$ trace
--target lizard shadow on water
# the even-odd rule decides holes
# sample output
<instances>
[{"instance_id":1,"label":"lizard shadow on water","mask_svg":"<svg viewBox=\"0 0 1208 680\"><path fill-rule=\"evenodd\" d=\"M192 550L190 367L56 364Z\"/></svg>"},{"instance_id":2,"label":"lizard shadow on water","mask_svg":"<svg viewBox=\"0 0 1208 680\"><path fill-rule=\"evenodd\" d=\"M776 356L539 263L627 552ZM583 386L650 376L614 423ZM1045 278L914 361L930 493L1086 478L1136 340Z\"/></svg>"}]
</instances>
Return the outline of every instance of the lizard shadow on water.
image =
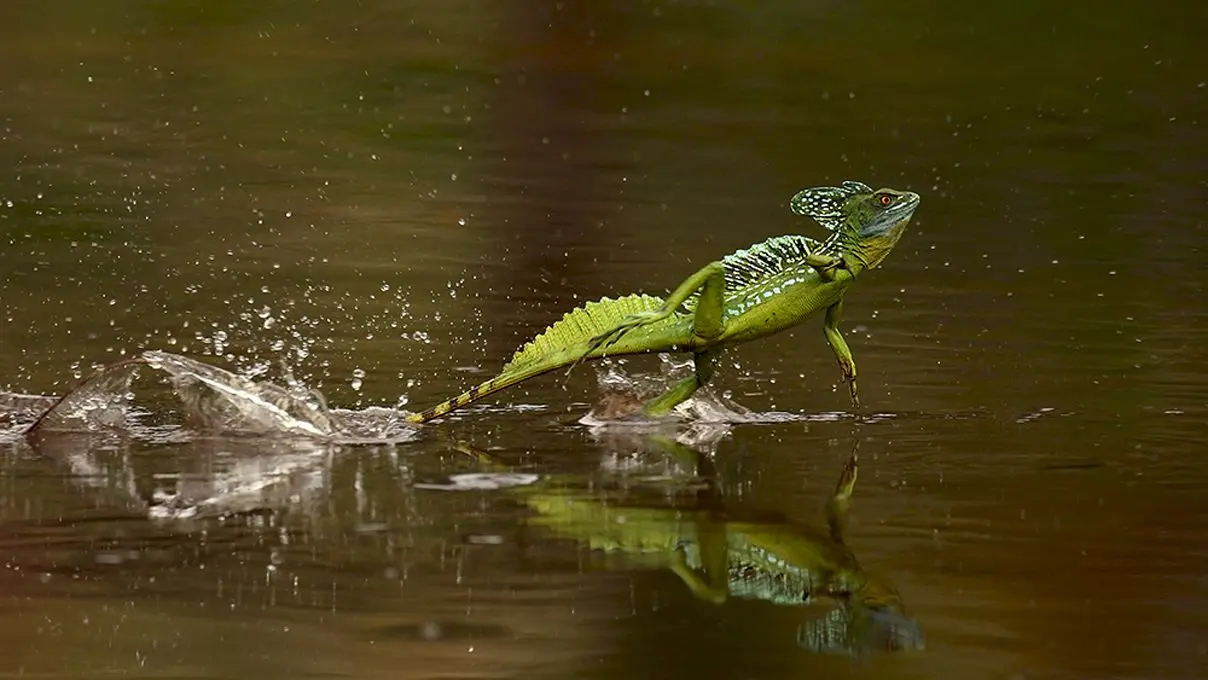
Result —
<instances>
[{"instance_id":1,"label":"lizard shadow on water","mask_svg":"<svg viewBox=\"0 0 1208 680\"><path fill-rule=\"evenodd\" d=\"M846 519L858 472L858 455L855 449L845 464L833 494L825 504L826 528L790 520L783 516L728 508L711 458L669 436L645 434L642 439L690 474L675 481L681 493L673 505L640 500L643 494L598 481L589 487L558 476L547 476L530 485L507 489L508 500L522 504L530 513L524 526L575 542L603 556L622 558L605 561L622 569L657 568L673 572L697 599L718 606L731 599L756 600L790 608L829 602L837 606L798 625L797 645L811 652L861 657L877 651L923 650L924 638L920 624L907 616L900 594L890 581L863 568L845 539ZM454 442L452 448L476 458L480 466L495 470L508 469L499 460L463 442Z\"/></svg>"}]
</instances>

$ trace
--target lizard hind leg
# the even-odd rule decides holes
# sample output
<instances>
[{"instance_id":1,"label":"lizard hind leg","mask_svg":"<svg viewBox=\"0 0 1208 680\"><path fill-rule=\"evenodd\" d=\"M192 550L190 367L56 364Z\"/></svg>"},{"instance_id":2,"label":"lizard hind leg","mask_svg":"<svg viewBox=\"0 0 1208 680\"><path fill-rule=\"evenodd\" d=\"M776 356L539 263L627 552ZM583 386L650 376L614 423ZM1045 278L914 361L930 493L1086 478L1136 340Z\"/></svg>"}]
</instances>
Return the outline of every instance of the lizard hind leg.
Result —
<instances>
[{"instance_id":1,"label":"lizard hind leg","mask_svg":"<svg viewBox=\"0 0 1208 680\"><path fill-rule=\"evenodd\" d=\"M725 330L724 307L724 269L720 261L708 265L684 283L668 298L667 307L674 308L696 290L700 290L694 313L693 334L699 342L708 343L722 335ZM701 387L711 380L715 370L718 350L697 350L694 355L694 375L679 382L662 395L647 404L643 409L644 415L661 417L689 398Z\"/></svg>"},{"instance_id":2,"label":"lizard hind leg","mask_svg":"<svg viewBox=\"0 0 1208 680\"><path fill-rule=\"evenodd\" d=\"M615 327L594 337L583 357L591 355L601 349L605 350L620 340L624 335L637 328L660 321L670 316L694 294L701 291L695 308L693 330L695 336L706 341L720 336L724 330L724 308L725 270L722 262L716 261L703 267L686 279L669 295L661 308L635 313L625 319Z\"/></svg>"},{"instance_id":3,"label":"lizard hind leg","mask_svg":"<svg viewBox=\"0 0 1208 680\"><path fill-rule=\"evenodd\" d=\"M693 375L678 382L660 396L649 402L642 409L643 415L654 417L664 416L693 395L702 386L708 383L714 372L716 361L716 352L696 352L694 356L695 371Z\"/></svg>"},{"instance_id":4,"label":"lizard hind leg","mask_svg":"<svg viewBox=\"0 0 1208 680\"><path fill-rule=\"evenodd\" d=\"M703 267L681 283L668 297L659 309L639 312L629 316L614 328L595 337L583 358L602 348L606 349L631 330L665 319L693 295L700 291L695 304L691 339L684 339L691 343L685 350L695 345L695 371L693 376L683 379L657 398L646 404L641 411L642 415L653 417L663 416L693 395L698 388L710 380L714 371L716 352L708 349L710 343L725 332L724 306L725 271L723 262L715 261Z\"/></svg>"}]
</instances>

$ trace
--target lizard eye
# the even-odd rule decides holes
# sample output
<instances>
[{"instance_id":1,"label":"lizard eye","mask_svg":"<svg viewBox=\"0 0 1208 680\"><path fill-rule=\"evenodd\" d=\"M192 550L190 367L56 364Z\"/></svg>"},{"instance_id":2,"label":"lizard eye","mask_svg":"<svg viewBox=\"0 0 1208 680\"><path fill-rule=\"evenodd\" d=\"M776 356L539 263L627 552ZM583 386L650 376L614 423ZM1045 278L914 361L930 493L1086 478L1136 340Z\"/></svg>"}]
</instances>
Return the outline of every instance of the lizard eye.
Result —
<instances>
[{"instance_id":1,"label":"lizard eye","mask_svg":"<svg viewBox=\"0 0 1208 680\"><path fill-rule=\"evenodd\" d=\"M883 206L889 206L893 201L893 197L887 194L882 194L878 199L879 203Z\"/></svg>"}]
</instances>

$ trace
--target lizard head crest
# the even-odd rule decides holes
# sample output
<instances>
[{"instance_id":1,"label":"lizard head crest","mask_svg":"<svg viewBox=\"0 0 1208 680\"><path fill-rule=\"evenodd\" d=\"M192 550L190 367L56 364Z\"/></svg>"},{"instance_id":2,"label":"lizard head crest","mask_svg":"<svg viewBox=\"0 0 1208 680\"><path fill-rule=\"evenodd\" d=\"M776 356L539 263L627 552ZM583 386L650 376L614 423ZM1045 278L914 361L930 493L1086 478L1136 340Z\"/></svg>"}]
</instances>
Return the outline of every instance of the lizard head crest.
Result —
<instances>
[{"instance_id":1,"label":"lizard head crest","mask_svg":"<svg viewBox=\"0 0 1208 680\"><path fill-rule=\"evenodd\" d=\"M863 193L872 193L872 189L863 183L855 181L845 181L838 187L817 187L804 189L793 196L790 202L791 209L794 213L812 218L826 229L833 231L839 227L845 219L844 206L847 200L853 196Z\"/></svg>"},{"instance_id":2,"label":"lizard head crest","mask_svg":"<svg viewBox=\"0 0 1208 680\"><path fill-rule=\"evenodd\" d=\"M841 250L859 260L865 268L875 267L888 255L920 203L920 197L916 193L885 188L874 190L867 185L856 181L845 181L840 186L807 188L794 195L790 203L793 212L812 218L822 226L835 233L833 237L839 240Z\"/></svg>"}]
</instances>

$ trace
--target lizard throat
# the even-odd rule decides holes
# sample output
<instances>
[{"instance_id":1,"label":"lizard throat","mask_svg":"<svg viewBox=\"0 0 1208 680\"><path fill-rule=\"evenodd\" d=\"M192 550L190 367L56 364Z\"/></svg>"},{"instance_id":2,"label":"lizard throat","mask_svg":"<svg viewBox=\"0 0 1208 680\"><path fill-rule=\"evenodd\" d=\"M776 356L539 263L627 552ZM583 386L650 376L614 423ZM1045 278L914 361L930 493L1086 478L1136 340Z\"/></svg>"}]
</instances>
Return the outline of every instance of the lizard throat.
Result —
<instances>
[{"instance_id":1,"label":"lizard throat","mask_svg":"<svg viewBox=\"0 0 1208 680\"><path fill-rule=\"evenodd\" d=\"M853 259L857 260L863 269L872 269L880 265L888 256L904 232L904 228L909 220L904 220L880 235L862 239L859 243L852 246L848 251L847 255Z\"/></svg>"}]
</instances>

